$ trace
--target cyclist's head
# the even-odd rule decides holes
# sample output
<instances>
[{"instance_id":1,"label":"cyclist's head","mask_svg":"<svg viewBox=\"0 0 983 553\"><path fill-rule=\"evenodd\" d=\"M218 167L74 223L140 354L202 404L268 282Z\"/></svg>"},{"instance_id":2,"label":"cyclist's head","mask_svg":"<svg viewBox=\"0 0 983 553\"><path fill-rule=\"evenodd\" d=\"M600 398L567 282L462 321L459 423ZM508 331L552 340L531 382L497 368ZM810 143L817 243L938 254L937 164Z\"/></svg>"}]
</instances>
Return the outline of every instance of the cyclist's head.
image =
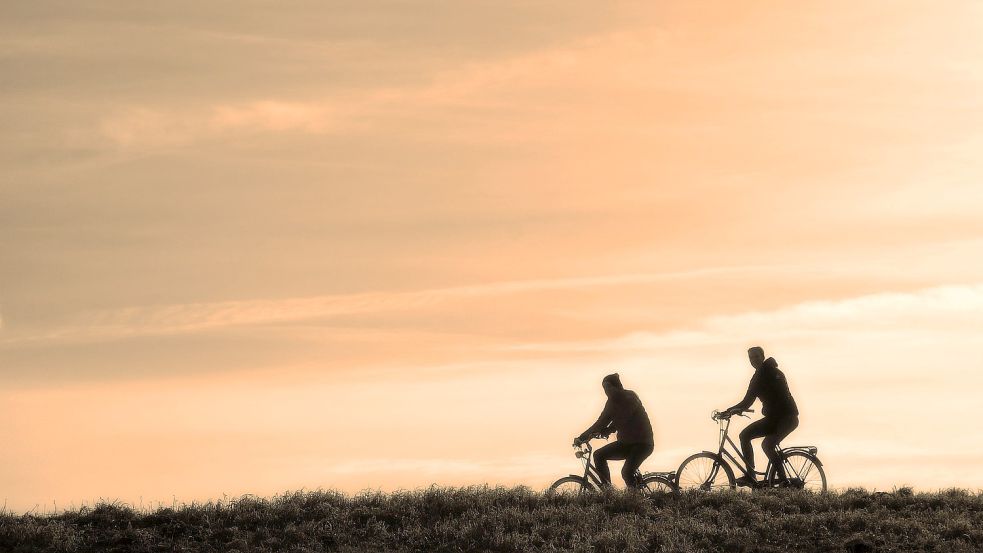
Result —
<instances>
[{"instance_id":1,"label":"cyclist's head","mask_svg":"<svg viewBox=\"0 0 983 553\"><path fill-rule=\"evenodd\" d=\"M765 359L764 350L759 346L755 346L748 349L748 355L750 363L755 369L760 369Z\"/></svg>"},{"instance_id":2,"label":"cyclist's head","mask_svg":"<svg viewBox=\"0 0 983 553\"><path fill-rule=\"evenodd\" d=\"M769 357L762 362L762 367L770 370L774 370L778 368L777 361L773 357Z\"/></svg>"},{"instance_id":3,"label":"cyclist's head","mask_svg":"<svg viewBox=\"0 0 983 553\"><path fill-rule=\"evenodd\" d=\"M606 394L609 395L615 391L624 389L618 373L614 373L606 376L602 379L602 386Z\"/></svg>"}]
</instances>

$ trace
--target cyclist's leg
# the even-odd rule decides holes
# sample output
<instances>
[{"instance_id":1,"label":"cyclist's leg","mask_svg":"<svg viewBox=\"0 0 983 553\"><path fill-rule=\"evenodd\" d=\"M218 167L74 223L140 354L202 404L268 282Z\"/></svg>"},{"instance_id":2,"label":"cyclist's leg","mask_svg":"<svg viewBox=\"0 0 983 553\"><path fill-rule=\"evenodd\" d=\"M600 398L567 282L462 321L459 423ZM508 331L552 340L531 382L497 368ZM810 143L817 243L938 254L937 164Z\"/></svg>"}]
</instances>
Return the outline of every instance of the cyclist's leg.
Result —
<instances>
[{"instance_id":1,"label":"cyclist's leg","mask_svg":"<svg viewBox=\"0 0 983 553\"><path fill-rule=\"evenodd\" d=\"M774 425L772 420L768 418L763 418L748 425L740 434L740 440L743 456L746 462L749 475L754 478L753 472L755 467L753 447L752 448L751 440L766 436L774 432Z\"/></svg>"},{"instance_id":2,"label":"cyclist's leg","mask_svg":"<svg viewBox=\"0 0 983 553\"><path fill-rule=\"evenodd\" d=\"M643 461L650 456L654 448L652 444L632 444L629 448L622 470L622 476L626 484L629 488L633 488L637 487L639 483L635 480L635 475Z\"/></svg>"},{"instance_id":3,"label":"cyclist's leg","mask_svg":"<svg viewBox=\"0 0 983 553\"><path fill-rule=\"evenodd\" d=\"M793 415L788 417L783 417L777 420L774 426L774 432L765 437L762 443L762 447L765 453L774 466L779 479L784 480L786 476L784 465L778 453L778 447L781 441L797 428L799 422L798 417Z\"/></svg>"},{"instance_id":4,"label":"cyclist's leg","mask_svg":"<svg viewBox=\"0 0 983 553\"><path fill-rule=\"evenodd\" d=\"M609 460L618 460L625 459L627 455L627 450L625 444L619 441L615 441L600 448L594 452L594 460L597 471L603 485L611 485L611 480L610 471L607 462Z\"/></svg>"}]
</instances>

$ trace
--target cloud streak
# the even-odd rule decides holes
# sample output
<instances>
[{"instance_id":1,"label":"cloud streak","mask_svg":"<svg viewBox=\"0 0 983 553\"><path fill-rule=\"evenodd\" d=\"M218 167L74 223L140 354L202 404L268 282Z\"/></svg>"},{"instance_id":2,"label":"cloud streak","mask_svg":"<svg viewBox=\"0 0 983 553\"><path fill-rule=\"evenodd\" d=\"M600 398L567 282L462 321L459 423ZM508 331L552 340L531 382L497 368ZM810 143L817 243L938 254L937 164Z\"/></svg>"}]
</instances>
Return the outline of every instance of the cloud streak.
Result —
<instances>
[{"instance_id":1,"label":"cloud streak","mask_svg":"<svg viewBox=\"0 0 983 553\"><path fill-rule=\"evenodd\" d=\"M105 118L100 124L100 133L112 143L121 148L150 148L183 146L203 139L216 138L232 133L289 132L293 131L312 134L318 134L338 129L342 110L327 103L299 102L269 99L248 102L221 104L195 110L179 112L158 108L139 106L124 108Z\"/></svg>"},{"instance_id":2,"label":"cloud streak","mask_svg":"<svg viewBox=\"0 0 983 553\"><path fill-rule=\"evenodd\" d=\"M375 292L280 299L215 302L129 308L84 314L76 318L71 324L42 334L9 338L0 344L8 344L54 340L103 340L152 335L177 334L248 325L280 324L350 315L417 310L447 302L472 298L501 296L553 290L572 290L656 283L660 282L790 269L776 266L733 266L661 273L646 273L506 281L472 285L401 292Z\"/></svg>"},{"instance_id":3,"label":"cloud streak","mask_svg":"<svg viewBox=\"0 0 983 553\"><path fill-rule=\"evenodd\" d=\"M878 293L836 301L821 300L804 302L773 311L759 311L709 317L695 327L662 333L634 332L617 338L589 341L538 343L506 346L508 350L550 352L605 352L658 350L669 348L690 347L746 341L748 336L768 336L773 340L784 338L826 334L856 334L867 337L883 332L894 332L915 329L920 333L949 333L969 329L973 331L983 325L983 283L976 284L934 287L910 293Z\"/></svg>"},{"instance_id":4,"label":"cloud streak","mask_svg":"<svg viewBox=\"0 0 983 553\"><path fill-rule=\"evenodd\" d=\"M408 114L418 117L431 111L460 108L550 112L561 108L559 103L531 106L514 95L536 95L542 90L562 90L580 86L597 88L599 79L587 75L610 70L609 59L616 56L635 66L639 75L649 72L652 59L647 50L652 36L662 33L659 27L648 27L638 32L616 31L580 38L557 46L543 47L507 57L477 62L462 62L454 66L430 68L430 79L422 84L366 87L356 91L344 90L309 94L305 100L288 99L274 95L241 102L221 101L179 107L164 105L136 105L122 108L104 116L99 124L99 133L117 147L125 149L152 149L188 145L199 141L252 133L282 133L321 134L371 126L370 121ZM522 140L528 134L505 129L508 140ZM483 123L482 133L487 141L492 130ZM460 134L453 127L440 129L442 133ZM615 78L624 79L625 70ZM414 127L414 135L422 130Z\"/></svg>"}]
</instances>

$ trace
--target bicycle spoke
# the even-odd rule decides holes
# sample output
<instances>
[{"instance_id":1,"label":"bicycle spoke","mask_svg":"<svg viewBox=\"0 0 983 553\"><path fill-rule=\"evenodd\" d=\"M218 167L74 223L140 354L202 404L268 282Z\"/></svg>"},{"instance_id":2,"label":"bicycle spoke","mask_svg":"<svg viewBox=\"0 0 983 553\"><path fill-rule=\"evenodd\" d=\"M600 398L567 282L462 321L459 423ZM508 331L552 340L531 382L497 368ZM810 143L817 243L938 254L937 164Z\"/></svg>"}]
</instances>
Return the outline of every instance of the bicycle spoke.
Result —
<instances>
[{"instance_id":1,"label":"bicycle spoke","mask_svg":"<svg viewBox=\"0 0 983 553\"><path fill-rule=\"evenodd\" d=\"M554 484L551 488L551 492L556 494L578 496L590 493L591 489L583 485L580 481L574 479L566 478Z\"/></svg>"},{"instance_id":2,"label":"bicycle spoke","mask_svg":"<svg viewBox=\"0 0 983 553\"><path fill-rule=\"evenodd\" d=\"M707 472L704 463L698 461L693 463L693 474L685 480L685 485L690 486L701 487L707 480Z\"/></svg>"},{"instance_id":3,"label":"bicycle spoke","mask_svg":"<svg viewBox=\"0 0 983 553\"><path fill-rule=\"evenodd\" d=\"M784 463L785 469L785 474L787 480L793 475L797 478L801 478L799 471L792 462L786 459Z\"/></svg>"},{"instance_id":4,"label":"bicycle spoke","mask_svg":"<svg viewBox=\"0 0 983 553\"><path fill-rule=\"evenodd\" d=\"M640 490L647 495L652 496L662 494L672 494L676 490L669 480L658 477L651 477L642 481L644 483L640 486Z\"/></svg>"},{"instance_id":5,"label":"bicycle spoke","mask_svg":"<svg viewBox=\"0 0 983 553\"><path fill-rule=\"evenodd\" d=\"M792 487L817 492L824 492L826 488L825 476L821 467L817 465L816 460L812 457L799 452L792 452L787 455L783 464L786 470L786 478L781 484Z\"/></svg>"},{"instance_id":6,"label":"bicycle spoke","mask_svg":"<svg viewBox=\"0 0 983 553\"><path fill-rule=\"evenodd\" d=\"M710 455L700 455L687 460L677 473L678 485L681 489L690 489L708 491L721 489L729 487L731 483L731 477L729 472L725 471L726 468Z\"/></svg>"},{"instance_id":7,"label":"bicycle spoke","mask_svg":"<svg viewBox=\"0 0 983 553\"><path fill-rule=\"evenodd\" d=\"M705 482L709 483L715 480L716 475L719 471L719 465L713 464L710 469L710 473Z\"/></svg>"},{"instance_id":8,"label":"bicycle spoke","mask_svg":"<svg viewBox=\"0 0 983 553\"><path fill-rule=\"evenodd\" d=\"M803 464L804 466L807 465L807 467L804 473L799 473L800 479L804 481L808 478L808 476L814 466L814 465L811 461L805 460Z\"/></svg>"},{"instance_id":9,"label":"bicycle spoke","mask_svg":"<svg viewBox=\"0 0 983 553\"><path fill-rule=\"evenodd\" d=\"M793 468L793 472L797 478L803 482L805 482L811 469L813 466L812 462L808 458L803 458L799 468L795 468L795 466L789 463Z\"/></svg>"}]
</instances>

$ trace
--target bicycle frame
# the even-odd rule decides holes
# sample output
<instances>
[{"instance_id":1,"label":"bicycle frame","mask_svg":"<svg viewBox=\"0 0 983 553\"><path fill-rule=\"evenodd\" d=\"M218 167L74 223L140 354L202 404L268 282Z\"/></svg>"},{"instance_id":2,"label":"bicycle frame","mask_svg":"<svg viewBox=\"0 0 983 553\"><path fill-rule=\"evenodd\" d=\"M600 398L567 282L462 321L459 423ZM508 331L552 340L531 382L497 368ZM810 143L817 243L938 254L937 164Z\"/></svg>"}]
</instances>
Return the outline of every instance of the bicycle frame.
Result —
<instances>
[{"instance_id":1,"label":"bicycle frame","mask_svg":"<svg viewBox=\"0 0 983 553\"><path fill-rule=\"evenodd\" d=\"M736 484L747 485L753 488L762 487L766 484L778 487L814 488L819 483L808 478L813 468L818 468L821 481L821 491L826 491L826 477L822 467L822 462L816 456L818 449L814 446L801 446L783 447L777 443L773 452L766 451L768 462L764 473L747 469L747 459L738 445L729 435L732 417L743 412L726 411L722 412L714 411L710 418L718 423L719 435L716 451L705 450L689 457L681 464L676 478L677 486L687 489L696 488L707 490L721 487L717 479L722 469L727 476L731 488ZM701 458L705 460L712 460L709 470L696 468L691 472L688 468L691 462ZM752 482L737 482L733 481L736 472ZM804 458L797 468L794 460ZM758 475L766 477L760 481ZM732 469L736 465L739 471ZM693 466L707 466L698 464Z\"/></svg>"},{"instance_id":2,"label":"bicycle frame","mask_svg":"<svg viewBox=\"0 0 983 553\"><path fill-rule=\"evenodd\" d=\"M729 430L732 416L724 418L717 418L719 429L719 439L717 455L721 460L728 459L730 465L737 466L744 475L753 478L754 476L747 471L747 461L743 454L741 449L729 436ZM779 446L775 448L779 458L784 464L786 460L785 451L799 451L815 455L818 449L813 446L798 446L787 448L783 448ZM773 464L770 458L764 472L754 471L755 475L767 476ZM726 445L730 445L733 452L727 450ZM786 466L783 468L787 469L790 467ZM817 457L816 462L820 462Z\"/></svg>"},{"instance_id":3,"label":"bicycle frame","mask_svg":"<svg viewBox=\"0 0 983 553\"><path fill-rule=\"evenodd\" d=\"M728 458L731 465L738 467L745 476L754 477L747 471L747 461L738 445L729 437L729 429L731 422L731 417L727 417L726 419L722 418L717 419L719 430L719 441L717 454L721 459ZM771 463L769 459L769 463L764 472L753 471L757 474L762 475L766 475ZM733 453L727 450L726 445L730 445Z\"/></svg>"},{"instance_id":4,"label":"bicycle frame","mask_svg":"<svg viewBox=\"0 0 983 553\"><path fill-rule=\"evenodd\" d=\"M584 444L585 449L580 450L583 452L579 457L584 460L584 471L583 480L590 483L598 490L603 487L600 477L595 466L592 462L593 456L593 446L588 442ZM674 472L656 473L643 473L639 470L635 474L636 479L640 482L643 477L649 475L661 476L670 478L676 474Z\"/></svg>"},{"instance_id":5,"label":"bicycle frame","mask_svg":"<svg viewBox=\"0 0 983 553\"><path fill-rule=\"evenodd\" d=\"M584 460L584 474L582 478L586 482L593 484L596 489L600 489L603 485L598 474L597 474L596 469L592 462L593 456L593 446L588 442L584 444L586 448L581 456L578 456Z\"/></svg>"}]
</instances>

